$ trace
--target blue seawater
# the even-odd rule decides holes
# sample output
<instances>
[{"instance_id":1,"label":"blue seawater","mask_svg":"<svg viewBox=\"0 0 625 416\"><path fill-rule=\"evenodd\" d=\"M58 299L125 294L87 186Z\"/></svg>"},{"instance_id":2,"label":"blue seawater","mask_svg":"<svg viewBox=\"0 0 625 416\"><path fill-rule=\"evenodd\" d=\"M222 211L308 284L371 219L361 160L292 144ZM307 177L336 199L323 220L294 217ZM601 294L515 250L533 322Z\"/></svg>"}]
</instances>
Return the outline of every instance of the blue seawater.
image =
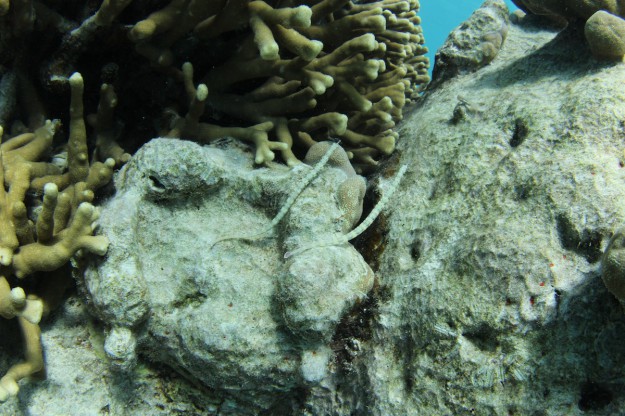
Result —
<instances>
[{"instance_id":1,"label":"blue seawater","mask_svg":"<svg viewBox=\"0 0 625 416\"><path fill-rule=\"evenodd\" d=\"M469 17L483 2L483 0L420 0L420 15L422 19L422 25L426 41L426 45L429 49L428 57L430 58L430 73L434 64L434 58L436 51L444 42L448 34L461 23ZM505 0L509 8L512 12L518 8L509 0Z\"/></svg>"}]
</instances>

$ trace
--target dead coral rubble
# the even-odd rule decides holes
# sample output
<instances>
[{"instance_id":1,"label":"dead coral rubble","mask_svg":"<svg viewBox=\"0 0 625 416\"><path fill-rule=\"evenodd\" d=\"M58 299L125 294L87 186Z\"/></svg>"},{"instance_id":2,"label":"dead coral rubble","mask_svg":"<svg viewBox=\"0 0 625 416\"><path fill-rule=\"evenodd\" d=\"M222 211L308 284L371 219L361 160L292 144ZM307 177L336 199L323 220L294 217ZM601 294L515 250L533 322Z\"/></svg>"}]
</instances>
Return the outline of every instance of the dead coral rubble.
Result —
<instances>
[{"instance_id":1,"label":"dead coral rubble","mask_svg":"<svg viewBox=\"0 0 625 416\"><path fill-rule=\"evenodd\" d=\"M11 367L0 380L0 402L18 393L18 381L43 369L43 357L38 324L43 314L49 311L59 290L58 282L48 276L44 279L37 279L36 272L52 272L62 267L80 250L102 255L107 251L108 241L105 236L92 236L98 214L92 203L95 190L110 181L115 163L114 159L108 159L104 162L89 162L82 104L83 81L80 74L74 74L70 79L72 95L70 114L69 139L67 145L67 167L63 168L47 160L51 147L56 124L49 120L35 131L19 134L6 140L0 147L0 181L5 185L0 188L0 316L6 319L17 318L24 338L26 360ZM28 287L35 286L38 294L32 293L27 294L22 285L26 278L34 275L35 282L26 281ZM42 194L40 199L29 194ZM0 139L4 131L0 126Z\"/></svg>"}]
</instances>

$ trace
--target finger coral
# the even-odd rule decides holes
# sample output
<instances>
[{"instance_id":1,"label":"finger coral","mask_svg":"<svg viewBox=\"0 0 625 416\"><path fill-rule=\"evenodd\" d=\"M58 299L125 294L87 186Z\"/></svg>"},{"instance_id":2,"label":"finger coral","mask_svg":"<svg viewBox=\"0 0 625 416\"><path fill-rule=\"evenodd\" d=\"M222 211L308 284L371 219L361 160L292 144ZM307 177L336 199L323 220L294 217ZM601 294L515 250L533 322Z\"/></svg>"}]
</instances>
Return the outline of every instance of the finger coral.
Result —
<instances>
[{"instance_id":1,"label":"finger coral","mask_svg":"<svg viewBox=\"0 0 625 416\"><path fill-rule=\"evenodd\" d=\"M115 162L112 158L102 162L89 163L82 102L83 80L79 73L70 77L71 93L69 139L67 146L67 167L63 168L47 160L57 124L49 120L37 130L16 135L3 142L0 147L0 180L4 185L0 189L0 316L6 319L17 318L24 338L25 360L11 367L0 380L0 402L18 393L18 381L43 369L43 357L38 324L43 313L51 307L54 280L39 282L35 275L39 272L51 272L65 265L79 250L104 255L108 246L108 240L103 236L93 236L94 222L97 218L97 212L91 203L96 189L104 185L111 179ZM29 276L35 276L34 282L26 282L27 286L22 287L22 280ZM40 192L44 193L40 200L31 198L28 194ZM32 286L36 287L32 293L26 294ZM0 126L0 139L3 135L3 130Z\"/></svg>"},{"instance_id":2,"label":"finger coral","mask_svg":"<svg viewBox=\"0 0 625 416\"><path fill-rule=\"evenodd\" d=\"M201 15L180 7L183 3L175 1L134 26L130 33L138 51L159 65L168 65L172 60L169 46L183 34L179 26L173 26L176 19L202 39L212 40L236 29L248 28L245 36L237 40L239 49L227 59L204 74L201 80L203 86L202 103L213 110L252 126L250 130L234 131L196 126L195 131L182 130L179 136L207 140L228 134L257 142L257 164L272 160L277 149L288 165L299 162L293 151L294 144L307 149L316 142L330 137L341 137L356 164L374 166L379 155L388 155L394 150L397 134L392 129L401 118L402 109L408 99L415 98L428 79L423 38L416 13L420 4L416 1L385 0L373 3L354 4L346 1L334 2L325 0L310 6L298 5L292 2L277 9L262 1L239 1L236 8L229 3L216 12L206 7ZM193 84L188 78L188 71L182 70L187 92ZM270 144L267 138L270 133L279 144ZM256 132L263 139L249 139ZM200 99L191 94L190 101Z\"/></svg>"},{"instance_id":3,"label":"finger coral","mask_svg":"<svg viewBox=\"0 0 625 416\"><path fill-rule=\"evenodd\" d=\"M24 38L40 39L42 27L60 34L60 43L45 42L44 57L33 72L43 74L42 86L56 93L65 89L70 75L85 56L90 56L96 69L124 60L129 73L120 75L112 83L131 85L131 78L148 73L152 76L182 82L185 93L176 97L152 88L149 93L159 97L154 100L167 117L161 120L132 120L131 124L159 124L158 134L204 141L230 135L252 143L256 148L256 162L262 164L275 158L277 152L289 166L296 165L313 143L339 137L353 164L360 170L372 169L378 159L393 152L398 135L393 126L402 118L402 111L407 102L416 99L429 79L425 45L418 13L420 5L418 0L351 1L347 0L283 1L238 0L228 1L173 0L158 10L153 3L139 0L105 0L86 19L78 21L71 7L41 0L27 13L12 2L4 19L9 29L0 34L0 45L6 44L0 65L14 66L21 73L27 69L8 63L22 55L18 46ZM189 69L178 70L185 63L195 71L198 85L194 86ZM137 54L121 53L133 47ZM189 114L180 113L188 106ZM188 119L182 127L180 118ZM134 83L129 88L140 88Z\"/></svg>"}]
</instances>

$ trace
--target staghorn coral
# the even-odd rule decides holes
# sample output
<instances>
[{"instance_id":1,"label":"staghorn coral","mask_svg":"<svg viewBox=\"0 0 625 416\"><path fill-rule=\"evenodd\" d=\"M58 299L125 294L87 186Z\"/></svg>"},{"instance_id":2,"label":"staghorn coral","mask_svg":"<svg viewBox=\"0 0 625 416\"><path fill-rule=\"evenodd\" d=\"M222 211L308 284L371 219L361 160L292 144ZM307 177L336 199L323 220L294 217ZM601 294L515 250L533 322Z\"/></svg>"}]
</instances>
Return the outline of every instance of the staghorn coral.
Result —
<instances>
[{"instance_id":1,"label":"staghorn coral","mask_svg":"<svg viewBox=\"0 0 625 416\"><path fill-rule=\"evenodd\" d=\"M47 41L35 72L42 74L41 85L57 94L64 90L70 73L84 63L85 56L93 57L93 65L98 70L109 63L124 60L129 72L114 81L118 91L140 88L130 78L148 72L156 78L183 81L186 93L175 97L152 90L148 93L159 96L152 102L174 120L159 129L160 134L176 132L180 137L208 141L227 134L254 143L257 148L256 163L271 161L277 151L288 165L294 165L315 142L339 137L357 169L371 169L379 158L394 151L397 134L393 128L402 117L402 110L406 103L415 99L428 81L426 50L418 16L419 2L415 0L384 0L376 2L354 2L346 0L288 1L225 1L173 0L161 9L154 10L149 2L138 0L106 0L93 10L91 5L62 5L42 0L29 2L29 13L13 3L3 19L11 29L0 31L0 47L6 57L20 58L19 46L26 39L39 39L44 31L59 34L60 42ZM180 109L189 104L195 105L196 126L178 130L175 126ZM176 69L186 60L192 64L202 86L202 101L195 97L195 89L185 73ZM156 111L146 117L124 121L143 130L155 123ZM22 73L29 69L0 58L0 62ZM101 45L96 56L91 50L97 41ZM129 106L137 102L124 96ZM139 55L126 52L132 46Z\"/></svg>"},{"instance_id":2,"label":"staghorn coral","mask_svg":"<svg viewBox=\"0 0 625 416\"><path fill-rule=\"evenodd\" d=\"M585 36L592 53L599 59L620 60L625 53L625 41L622 36L625 32L625 9L622 2L603 0L512 0L520 9L530 13L547 16L557 19L564 19L570 22L578 20L585 21Z\"/></svg>"},{"instance_id":3,"label":"staghorn coral","mask_svg":"<svg viewBox=\"0 0 625 416\"><path fill-rule=\"evenodd\" d=\"M182 66L183 79L189 101L189 111L184 118L172 111L171 129L162 136L171 138L182 137L201 142L208 142L226 136L232 136L244 141L252 142L255 146L255 163L260 164L273 160L275 156L274 150L281 150L287 161L296 161L295 157L290 150L287 143L274 142L270 141L268 132L275 127L273 122L267 121L247 127L225 127L199 121L205 109L206 100L208 96L208 90L205 84L200 84L197 89L193 85L193 65L188 62Z\"/></svg>"},{"instance_id":4,"label":"staghorn coral","mask_svg":"<svg viewBox=\"0 0 625 416\"><path fill-rule=\"evenodd\" d=\"M0 380L0 402L18 393L18 381L43 369L43 357L38 324L43 313L49 312L62 285L57 279L48 277L45 281L26 282L29 291L33 285L35 289L28 296L20 281L39 272L51 272L63 266L79 251L103 255L109 246L105 236L93 236L94 222L99 216L92 203L95 190L110 181L115 163L112 158L104 162L89 162L82 104L83 80L79 73L70 77L71 93L70 120L66 170L51 162L45 161L51 148L53 136L58 124L48 121L33 133L23 133L6 140L0 147L0 181L5 185L0 188L0 316L6 319L17 318L23 335L25 348L25 360L11 367ZM29 192L43 192L43 197L30 204ZM0 138L4 132L0 126Z\"/></svg>"}]
</instances>

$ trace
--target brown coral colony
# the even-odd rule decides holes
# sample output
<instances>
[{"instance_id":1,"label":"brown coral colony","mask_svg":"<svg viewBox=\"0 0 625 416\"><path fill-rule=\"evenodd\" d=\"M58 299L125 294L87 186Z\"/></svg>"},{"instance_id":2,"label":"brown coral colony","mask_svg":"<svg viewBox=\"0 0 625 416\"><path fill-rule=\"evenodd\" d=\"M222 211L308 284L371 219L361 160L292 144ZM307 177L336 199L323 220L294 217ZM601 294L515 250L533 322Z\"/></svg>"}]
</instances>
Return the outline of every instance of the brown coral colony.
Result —
<instances>
[{"instance_id":1,"label":"brown coral colony","mask_svg":"<svg viewBox=\"0 0 625 416\"><path fill-rule=\"evenodd\" d=\"M373 166L381 155L388 155L393 151L397 134L392 129L402 116L401 111L407 100L415 97L428 80L426 50L417 14L419 2L390 0L356 5L348 1L321 1L309 7L291 2L281 2L281 8L275 8L265 2L241 0L210 5L197 1L175 1L134 25L130 32L136 50L157 65L168 66L174 61L171 46L186 33L194 33L199 39L209 41L246 26L248 34L237 40L238 51L199 77L202 88L195 89L190 63L181 73L190 105L184 122L178 115L175 128L165 135L208 141L227 135L251 142L256 146L256 163L263 163L273 159L277 150L288 165L299 163L293 147L299 147L302 155L314 142L340 137L356 165ZM205 106L244 125L227 128L199 121L205 112Z\"/></svg>"},{"instance_id":2,"label":"brown coral colony","mask_svg":"<svg viewBox=\"0 0 625 416\"><path fill-rule=\"evenodd\" d=\"M625 53L625 8L621 1L591 0L512 0L519 8L527 12L548 17L557 20L565 20L571 22L579 21L584 22L584 34L591 52L597 59L614 60L622 60Z\"/></svg>"},{"instance_id":3,"label":"brown coral colony","mask_svg":"<svg viewBox=\"0 0 625 416\"><path fill-rule=\"evenodd\" d=\"M13 33L35 30L38 25L54 25L63 37L61 44L44 63L42 84L54 90L78 67L81 56L94 53L90 48L95 41L111 42L109 48L119 55L107 57L114 61L130 46L137 52L127 63L144 67L151 63L150 71L177 80L188 99L186 103L163 100L162 107L169 117L158 133L163 136L175 136L205 142L228 135L251 143L256 147L256 163L271 161L278 151L286 164L295 165L313 143L331 138L340 138L354 165L361 169L371 169L383 155L388 155L394 150L397 133L392 129L402 117L402 107L417 96L428 81L428 62L418 15L418 0L387 0L355 3L347 0L297 1L270 2L242 0L230 1L174 0L159 10L149 10L149 6L138 0L105 0L94 14L78 24L71 22L53 8L34 7L29 15L14 3L14 10L8 9L5 19L13 23ZM124 65L120 77L130 81L129 66ZM188 69L179 70L185 61L190 61ZM106 43L96 60L106 54ZM195 80L187 74L195 71ZM30 21L30 26L19 22Z\"/></svg>"}]
</instances>

